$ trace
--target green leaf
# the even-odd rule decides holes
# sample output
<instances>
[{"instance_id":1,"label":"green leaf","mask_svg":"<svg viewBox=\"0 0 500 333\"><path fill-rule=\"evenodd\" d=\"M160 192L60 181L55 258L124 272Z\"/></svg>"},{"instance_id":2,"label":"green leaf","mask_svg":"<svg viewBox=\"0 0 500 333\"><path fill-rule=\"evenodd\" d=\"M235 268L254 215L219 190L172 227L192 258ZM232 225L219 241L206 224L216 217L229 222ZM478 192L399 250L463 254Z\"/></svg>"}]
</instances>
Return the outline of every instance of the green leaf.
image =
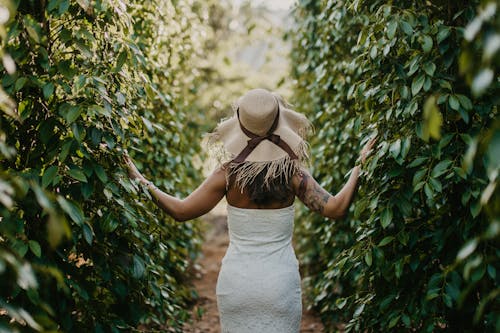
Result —
<instances>
[{"instance_id":1,"label":"green leaf","mask_svg":"<svg viewBox=\"0 0 500 333\"><path fill-rule=\"evenodd\" d=\"M73 140L67 140L62 146L61 151L59 155L59 160L62 162L64 162L68 155L70 151L71 147L73 143Z\"/></svg>"},{"instance_id":2,"label":"green leaf","mask_svg":"<svg viewBox=\"0 0 500 333\"><path fill-rule=\"evenodd\" d=\"M394 237L392 236L388 236L384 238L383 238L378 245L380 247L382 247L388 244L394 240Z\"/></svg>"},{"instance_id":3,"label":"green leaf","mask_svg":"<svg viewBox=\"0 0 500 333\"><path fill-rule=\"evenodd\" d=\"M413 29L411 25L407 22L403 20L401 20L400 23L401 27L405 34L409 35L409 36L413 35Z\"/></svg>"},{"instance_id":4,"label":"green leaf","mask_svg":"<svg viewBox=\"0 0 500 333\"><path fill-rule=\"evenodd\" d=\"M42 187L44 188L51 184L55 177L56 177L58 169L57 166L50 166L45 170L43 175L42 178Z\"/></svg>"},{"instance_id":5,"label":"green leaf","mask_svg":"<svg viewBox=\"0 0 500 333\"><path fill-rule=\"evenodd\" d=\"M50 0L47 6L47 11L50 12L52 11L59 6L59 4L60 0Z\"/></svg>"},{"instance_id":6,"label":"green leaf","mask_svg":"<svg viewBox=\"0 0 500 333\"><path fill-rule=\"evenodd\" d=\"M44 99L47 100L51 97L54 92L54 88L55 88L53 83L49 82L43 86L43 91Z\"/></svg>"},{"instance_id":7,"label":"green leaf","mask_svg":"<svg viewBox=\"0 0 500 333\"><path fill-rule=\"evenodd\" d=\"M78 169L69 169L67 172L69 176L70 176L75 179L83 182L87 182L87 179L85 175L82 170Z\"/></svg>"},{"instance_id":8,"label":"green leaf","mask_svg":"<svg viewBox=\"0 0 500 333\"><path fill-rule=\"evenodd\" d=\"M462 108L461 107L458 111L458 112L463 120L464 120L465 123L468 124L470 119L469 120L469 115L466 110L465 110Z\"/></svg>"},{"instance_id":9,"label":"green leaf","mask_svg":"<svg viewBox=\"0 0 500 333\"><path fill-rule=\"evenodd\" d=\"M410 149L411 145L411 137L407 137L403 139L402 144L401 154L402 158L406 158L407 155Z\"/></svg>"},{"instance_id":10,"label":"green leaf","mask_svg":"<svg viewBox=\"0 0 500 333\"><path fill-rule=\"evenodd\" d=\"M425 183L424 187L424 191L426 195L429 200L432 200L434 195L434 192L430 186L429 183Z\"/></svg>"},{"instance_id":11,"label":"green leaf","mask_svg":"<svg viewBox=\"0 0 500 333\"><path fill-rule=\"evenodd\" d=\"M347 298L337 298L337 300L335 302L336 306L340 309L344 308L344 307L347 303Z\"/></svg>"},{"instance_id":12,"label":"green leaf","mask_svg":"<svg viewBox=\"0 0 500 333\"><path fill-rule=\"evenodd\" d=\"M410 327L411 323L410 317L408 315L404 314L403 314L401 318L402 318L402 321L404 325L408 328Z\"/></svg>"},{"instance_id":13,"label":"green leaf","mask_svg":"<svg viewBox=\"0 0 500 333\"><path fill-rule=\"evenodd\" d=\"M62 15L67 12L70 6L70 0L60 0L59 7L58 15Z\"/></svg>"},{"instance_id":14,"label":"green leaf","mask_svg":"<svg viewBox=\"0 0 500 333\"><path fill-rule=\"evenodd\" d=\"M422 38L421 45L422 43L422 48L425 53L427 53L431 50L433 45L433 41L431 37L427 35L423 35Z\"/></svg>"},{"instance_id":15,"label":"green leaf","mask_svg":"<svg viewBox=\"0 0 500 333\"><path fill-rule=\"evenodd\" d=\"M85 220L84 214L82 210L79 205L75 202L68 199L63 198L62 196L58 196L57 199L58 202L61 207L70 217L77 225L82 226Z\"/></svg>"},{"instance_id":16,"label":"green leaf","mask_svg":"<svg viewBox=\"0 0 500 333\"><path fill-rule=\"evenodd\" d=\"M108 200L111 200L113 198L113 194L112 191L107 188L106 187L103 191L103 193Z\"/></svg>"},{"instance_id":17,"label":"green leaf","mask_svg":"<svg viewBox=\"0 0 500 333\"><path fill-rule=\"evenodd\" d=\"M448 100L450 106L453 110L457 110L459 109L460 105L459 101L455 95L450 95L450 96Z\"/></svg>"},{"instance_id":18,"label":"green leaf","mask_svg":"<svg viewBox=\"0 0 500 333\"><path fill-rule=\"evenodd\" d=\"M438 80L439 86L446 90L451 91L452 89L452 87L449 81L440 79L442 80ZM441 96L446 96L448 95L444 94L440 96L441 99Z\"/></svg>"},{"instance_id":19,"label":"green leaf","mask_svg":"<svg viewBox=\"0 0 500 333\"><path fill-rule=\"evenodd\" d=\"M426 157L418 157L414 159L408 166L410 168L418 166L422 164L429 159Z\"/></svg>"},{"instance_id":20,"label":"green leaf","mask_svg":"<svg viewBox=\"0 0 500 333\"><path fill-rule=\"evenodd\" d=\"M409 76L413 75L419 68L420 64L420 56L415 56L410 63L408 75Z\"/></svg>"},{"instance_id":21,"label":"green leaf","mask_svg":"<svg viewBox=\"0 0 500 333\"><path fill-rule=\"evenodd\" d=\"M436 69L436 65L432 62L426 62L423 66L423 68L426 74L432 77L434 74Z\"/></svg>"},{"instance_id":22,"label":"green leaf","mask_svg":"<svg viewBox=\"0 0 500 333\"><path fill-rule=\"evenodd\" d=\"M11 249L14 251L22 258L25 256L29 248L28 244L25 243L25 242L17 240L18 241L13 242L11 246Z\"/></svg>"},{"instance_id":23,"label":"green leaf","mask_svg":"<svg viewBox=\"0 0 500 333\"><path fill-rule=\"evenodd\" d=\"M71 106L65 116L66 121L70 124L74 122L80 116L81 110L80 106Z\"/></svg>"},{"instance_id":24,"label":"green leaf","mask_svg":"<svg viewBox=\"0 0 500 333\"><path fill-rule=\"evenodd\" d=\"M384 311L389 308L389 307L395 298L395 295L391 293L390 293L382 299L379 304L380 304L380 310Z\"/></svg>"},{"instance_id":25,"label":"green leaf","mask_svg":"<svg viewBox=\"0 0 500 333\"><path fill-rule=\"evenodd\" d=\"M72 79L74 74L75 74L75 71L70 60L61 60L57 65L57 67L60 73L64 75L66 79Z\"/></svg>"},{"instance_id":26,"label":"green leaf","mask_svg":"<svg viewBox=\"0 0 500 333\"><path fill-rule=\"evenodd\" d=\"M71 130L75 139L76 139L78 143L82 143L86 135L86 132L84 127L83 124L75 122L74 122L71 127Z\"/></svg>"},{"instance_id":27,"label":"green leaf","mask_svg":"<svg viewBox=\"0 0 500 333\"><path fill-rule=\"evenodd\" d=\"M443 148L447 146L452 139L454 138L454 134L450 133L449 133L445 135L444 135L440 141L439 142L439 148Z\"/></svg>"},{"instance_id":28,"label":"green leaf","mask_svg":"<svg viewBox=\"0 0 500 333\"><path fill-rule=\"evenodd\" d=\"M137 279L141 278L144 274L145 272L145 268L144 263L142 259L136 255L134 255L133 260L132 273L133 277Z\"/></svg>"},{"instance_id":29,"label":"green leaf","mask_svg":"<svg viewBox=\"0 0 500 333\"><path fill-rule=\"evenodd\" d=\"M365 305L364 303L363 303L359 305L356 309L353 314L353 317L356 318L360 316L364 309Z\"/></svg>"},{"instance_id":30,"label":"green leaf","mask_svg":"<svg viewBox=\"0 0 500 333\"><path fill-rule=\"evenodd\" d=\"M437 42L440 43L444 41L450 34L451 31L449 27L442 26L441 25L438 33L437 36Z\"/></svg>"},{"instance_id":31,"label":"green leaf","mask_svg":"<svg viewBox=\"0 0 500 333\"><path fill-rule=\"evenodd\" d=\"M426 91L426 92L430 90L432 86L432 79L431 81L430 77L426 76L423 87L424 91Z\"/></svg>"},{"instance_id":32,"label":"green leaf","mask_svg":"<svg viewBox=\"0 0 500 333\"><path fill-rule=\"evenodd\" d=\"M392 20L388 23L387 28L387 35L389 39L393 39L395 35L397 28L397 22L396 20Z\"/></svg>"},{"instance_id":33,"label":"green leaf","mask_svg":"<svg viewBox=\"0 0 500 333\"><path fill-rule=\"evenodd\" d=\"M393 158L396 159L400 153L401 149L401 141L402 140L398 139L396 141L392 143L389 149L390 152Z\"/></svg>"},{"instance_id":34,"label":"green leaf","mask_svg":"<svg viewBox=\"0 0 500 333\"><path fill-rule=\"evenodd\" d=\"M411 87L412 94L413 96L417 95L420 91L425 81L425 76L424 74L420 74L413 79Z\"/></svg>"},{"instance_id":35,"label":"green leaf","mask_svg":"<svg viewBox=\"0 0 500 333\"><path fill-rule=\"evenodd\" d=\"M478 216L481 210L482 205L481 205L480 201L478 201L471 204L470 209L472 217L474 218Z\"/></svg>"},{"instance_id":36,"label":"green leaf","mask_svg":"<svg viewBox=\"0 0 500 333\"><path fill-rule=\"evenodd\" d=\"M400 94L403 99L407 99L409 96L409 90L407 86L401 86L400 89Z\"/></svg>"},{"instance_id":37,"label":"green leaf","mask_svg":"<svg viewBox=\"0 0 500 333\"><path fill-rule=\"evenodd\" d=\"M372 255L371 250L368 250L365 254L364 259L367 265L370 266L372 265Z\"/></svg>"},{"instance_id":38,"label":"green leaf","mask_svg":"<svg viewBox=\"0 0 500 333\"><path fill-rule=\"evenodd\" d=\"M111 116L111 113L105 108L99 105L92 105L88 107L88 112L91 114L96 114L103 115L109 117Z\"/></svg>"},{"instance_id":39,"label":"green leaf","mask_svg":"<svg viewBox=\"0 0 500 333\"><path fill-rule=\"evenodd\" d=\"M117 59L117 63L114 70L117 72L121 70L124 64L128 57L128 53L126 51L122 51L119 55Z\"/></svg>"},{"instance_id":40,"label":"green leaf","mask_svg":"<svg viewBox=\"0 0 500 333\"><path fill-rule=\"evenodd\" d=\"M405 245L405 247L408 243L409 238L409 234L406 231L402 230L399 234L398 232L397 238L401 244ZM411 209L410 210L411 212Z\"/></svg>"},{"instance_id":41,"label":"green leaf","mask_svg":"<svg viewBox=\"0 0 500 333\"><path fill-rule=\"evenodd\" d=\"M92 227L86 222L82 225L83 233L84 238L89 245L91 245L93 240L93 235L94 233Z\"/></svg>"},{"instance_id":42,"label":"green leaf","mask_svg":"<svg viewBox=\"0 0 500 333\"><path fill-rule=\"evenodd\" d=\"M26 15L24 18L23 22L26 30L30 38L38 45L41 41L42 30L38 22L37 22L30 16Z\"/></svg>"},{"instance_id":43,"label":"green leaf","mask_svg":"<svg viewBox=\"0 0 500 333\"><path fill-rule=\"evenodd\" d=\"M496 278L496 270L494 266L490 264L488 264L487 268L487 272L491 279L495 280Z\"/></svg>"},{"instance_id":44,"label":"green leaf","mask_svg":"<svg viewBox=\"0 0 500 333\"><path fill-rule=\"evenodd\" d=\"M31 251L35 256L40 257L41 257L41 249L40 245L37 241L33 240L29 240L28 244Z\"/></svg>"},{"instance_id":45,"label":"green leaf","mask_svg":"<svg viewBox=\"0 0 500 333\"><path fill-rule=\"evenodd\" d=\"M471 110L473 107L473 105L470 99L466 96L461 94L456 94L458 95L455 95L458 99L460 103L465 110Z\"/></svg>"},{"instance_id":46,"label":"green leaf","mask_svg":"<svg viewBox=\"0 0 500 333\"><path fill-rule=\"evenodd\" d=\"M400 318L399 314L398 316L395 317L391 319L389 323L388 328L393 328L398 322Z\"/></svg>"},{"instance_id":47,"label":"green leaf","mask_svg":"<svg viewBox=\"0 0 500 333\"><path fill-rule=\"evenodd\" d=\"M94 192L94 189L92 184L90 183L82 183L81 188L81 192L85 200L89 199Z\"/></svg>"},{"instance_id":48,"label":"green leaf","mask_svg":"<svg viewBox=\"0 0 500 333\"><path fill-rule=\"evenodd\" d=\"M452 308L453 304L453 302L450 296L446 294L441 295L443 296L443 302L448 308Z\"/></svg>"},{"instance_id":49,"label":"green leaf","mask_svg":"<svg viewBox=\"0 0 500 333\"><path fill-rule=\"evenodd\" d=\"M414 173L412 184L414 188L418 182L419 183L427 173L427 169L422 169Z\"/></svg>"},{"instance_id":50,"label":"green leaf","mask_svg":"<svg viewBox=\"0 0 500 333\"><path fill-rule=\"evenodd\" d=\"M471 275L471 280L472 282L476 282L480 280L484 277L486 271L486 267L483 265L482 265L475 269L474 269L472 274Z\"/></svg>"},{"instance_id":51,"label":"green leaf","mask_svg":"<svg viewBox=\"0 0 500 333\"><path fill-rule=\"evenodd\" d=\"M439 177L440 176L447 171L447 169L451 166L453 162L449 160L444 160L440 162L432 169L431 176L435 178Z\"/></svg>"},{"instance_id":52,"label":"green leaf","mask_svg":"<svg viewBox=\"0 0 500 333\"><path fill-rule=\"evenodd\" d=\"M102 183L106 183L108 179L108 178L104 169L102 166L96 164L95 166L94 164L94 170L99 179L100 179Z\"/></svg>"},{"instance_id":53,"label":"green leaf","mask_svg":"<svg viewBox=\"0 0 500 333\"><path fill-rule=\"evenodd\" d=\"M432 186L433 189L437 192L441 192L442 190L442 185L440 181L436 179L431 177L430 179L429 177L429 182Z\"/></svg>"},{"instance_id":54,"label":"green leaf","mask_svg":"<svg viewBox=\"0 0 500 333\"><path fill-rule=\"evenodd\" d=\"M15 86L15 90L18 91L22 89L28 80L28 79L24 77L20 77L20 78L16 80Z\"/></svg>"},{"instance_id":55,"label":"green leaf","mask_svg":"<svg viewBox=\"0 0 500 333\"><path fill-rule=\"evenodd\" d=\"M384 229L391 223L393 215L392 210L392 209L386 207L382 212L380 216L380 219L381 225Z\"/></svg>"}]
</instances>

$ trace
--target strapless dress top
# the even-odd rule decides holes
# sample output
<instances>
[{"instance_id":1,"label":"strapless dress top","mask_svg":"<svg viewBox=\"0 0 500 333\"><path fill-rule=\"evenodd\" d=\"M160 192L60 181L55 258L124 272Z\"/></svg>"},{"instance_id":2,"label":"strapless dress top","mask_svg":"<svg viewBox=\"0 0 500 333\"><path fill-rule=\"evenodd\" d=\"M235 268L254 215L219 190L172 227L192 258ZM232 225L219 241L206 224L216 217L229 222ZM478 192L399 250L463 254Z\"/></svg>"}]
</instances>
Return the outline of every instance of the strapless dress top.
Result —
<instances>
[{"instance_id":1,"label":"strapless dress top","mask_svg":"<svg viewBox=\"0 0 500 333\"><path fill-rule=\"evenodd\" d=\"M294 206L275 209L256 209L240 208L228 205L228 226L230 242L222 263L217 282L216 292L222 332L239 333L290 333L299 332L302 310L300 277L298 267L298 262L291 243L293 234L294 214Z\"/></svg>"}]
</instances>

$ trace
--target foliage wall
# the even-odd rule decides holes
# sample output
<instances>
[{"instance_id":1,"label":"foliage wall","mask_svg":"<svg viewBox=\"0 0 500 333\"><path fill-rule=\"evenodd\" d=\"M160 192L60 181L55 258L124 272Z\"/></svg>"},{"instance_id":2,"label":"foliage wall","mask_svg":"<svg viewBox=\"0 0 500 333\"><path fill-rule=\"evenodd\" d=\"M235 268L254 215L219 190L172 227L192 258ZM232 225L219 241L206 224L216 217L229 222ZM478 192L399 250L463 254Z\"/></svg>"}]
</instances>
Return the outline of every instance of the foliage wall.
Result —
<instances>
[{"instance_id":1,"label":"foliage wall","mask_svg":"<svg viewBox=\"0 0 500 333\"><path fill-rule=\"evenodd\" d=\"M500 122L498 118L500 53L500 17L497 3L490 1L314 1L303 0L294 8L297 25L292 33L294 46L292 54L294 76L297 80L295 99L296 107L310 116L318 131L312 142L314 160L312 172L326 188L335 193L347 181L345 176L355 163L362 143L375 134L379 135L375 151L363 169L358 194L347 217L343 220L329 221L304 211L296 239L310 290L312 304L319 310L330 332L344 324L347 331L360 332L417 331L490 332L500 331L499 272L500 199L497 186L500 161Z\"/></svg>"},{"instance_id":2,"label":"foliage wall","mask_svg":"<svg viewBox=\"0 0 500 333\"><path fill-rule=\"evenodd\" d=\"M198 233L191 223L179 224L163 215L146 199L147 193L128 178L122 164L122 150L127 149L143 172L160 187L173 194L182 195L192 188L195 182L191 158L196 152L196 146L189 143L193 132L187 125L187 91L197 82L189 63L198 54L203 26L191 1L53 0L0 1L1 71L0 128L0 331L35 331L94 332L131 330L145 324L152 329L166 326L175 331L188 315L183 307L191 295L185 284L185 271L198 246Z\"/></svg>"}]
</instances>

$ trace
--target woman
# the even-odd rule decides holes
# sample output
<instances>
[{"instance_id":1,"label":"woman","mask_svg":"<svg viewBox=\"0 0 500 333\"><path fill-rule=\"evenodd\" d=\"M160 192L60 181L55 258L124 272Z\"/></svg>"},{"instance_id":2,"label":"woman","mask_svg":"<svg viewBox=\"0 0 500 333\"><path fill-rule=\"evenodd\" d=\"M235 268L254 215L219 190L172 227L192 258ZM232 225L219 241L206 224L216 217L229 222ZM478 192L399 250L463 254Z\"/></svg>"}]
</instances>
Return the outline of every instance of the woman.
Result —
<instances>
[{"instance_id":1,"label":"woman","mask_svg":"<svg viewBox=\"0 0 500 333\"><path fill-rule=\"evenodd\" d=\"M228 204L228 223L230 242L218 278L216 290L222 332L240 333L249 332L284 333L299 332L302 309L300 279L297 260L291 245L294 216L294 200L296 196L308 207L326 217L336 219L345 215L355 192L360 166L354 167L346 184L336 195L331 195L317 183L304 166L307 159L307 145L303 138L310 125L304 116L287 108L279 97L262 88L250 91L238 100L235 115L219 124L212 136L212 141L221 142L223 151L231 159L219 167L193 192L182 201L159 190L140 173L130 159L126 157L130 176L147 185L157 205L179 222L196 218L208 212L225 196ZM375 140L371 139L361 150L360 160L363 164Z\"/></svg>"}]
</instances>

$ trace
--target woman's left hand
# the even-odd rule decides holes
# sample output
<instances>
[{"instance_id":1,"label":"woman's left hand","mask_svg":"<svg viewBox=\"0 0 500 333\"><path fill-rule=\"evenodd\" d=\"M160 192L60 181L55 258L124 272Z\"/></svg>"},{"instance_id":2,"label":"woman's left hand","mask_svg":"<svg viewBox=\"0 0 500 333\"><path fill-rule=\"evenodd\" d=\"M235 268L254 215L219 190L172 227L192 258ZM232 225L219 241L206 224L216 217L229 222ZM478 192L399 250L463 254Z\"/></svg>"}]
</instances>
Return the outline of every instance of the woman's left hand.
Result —
<instances>
[{"instance_id":1,"label":"woman's left hand","mask_svg":"<svg viewBox=\"0 0 500 333\"><path fill-rule=\"evenodd\" d=\"M147 182L146 178L141 174L127 153L125 153L124 156L124 162L125 162L128 169L128 173L130 178L134 179L138 179L140 182L145 183Z\"/></svg>"},{"instance_id":2,"label":"woman's left hand","mask_svg":"<svg viewBox=\"0 0 500 333\"><path fill-rule=\"evenodd\" d=\"M377 140L377 136L374 136L365 144L360 153L360 157L359 158L362 164L364 164L367 158L371 152L373 146Z\"/></svg>"}]
</instances>

